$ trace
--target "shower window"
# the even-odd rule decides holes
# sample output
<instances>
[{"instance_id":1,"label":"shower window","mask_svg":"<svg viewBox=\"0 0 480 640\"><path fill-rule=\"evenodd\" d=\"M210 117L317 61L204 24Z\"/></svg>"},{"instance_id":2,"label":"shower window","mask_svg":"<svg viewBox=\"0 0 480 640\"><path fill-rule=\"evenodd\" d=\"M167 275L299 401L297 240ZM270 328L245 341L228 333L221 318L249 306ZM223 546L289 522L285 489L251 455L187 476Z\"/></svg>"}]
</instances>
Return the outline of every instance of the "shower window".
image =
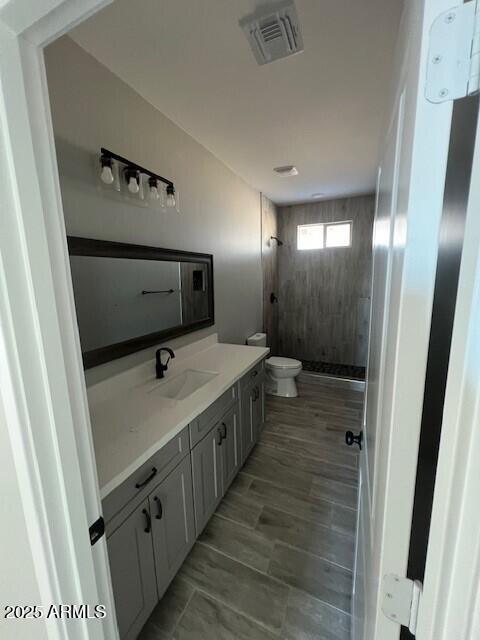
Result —
<instances>
[{"instance_id":1,"label":"shower window","mask_svg":"<svg viewBox=\"0 0 480 640\"><path fill-rule=\"evenodd\" d=\"M297 228L297 249L302 250L320 249L324 248L324 224L310 224L308 225L299 225Z\"/></svg>"},{"instance_id":2,"label":"shower window","mask_svg":"<svg viewBox=\"0 0 480 640\"><path fill-rule=\"evenodd\" d=\"M297 250L306 250L330 248L343 247L350 247L352 238L352 221L342 221L342 222L299 225L297 228Z\"/></svg>"},{"instance_id":3,"label":"shower window","mask_svg":"<svg viewBox=\"0 0 480 640\"><path fill-rule=\"evenodd\" d=\"M339 223L325 225L325 247L329 248L340 247L347 247L351 246L351 230L352 222L341 222Z\"/></svg>"}]
</instances>

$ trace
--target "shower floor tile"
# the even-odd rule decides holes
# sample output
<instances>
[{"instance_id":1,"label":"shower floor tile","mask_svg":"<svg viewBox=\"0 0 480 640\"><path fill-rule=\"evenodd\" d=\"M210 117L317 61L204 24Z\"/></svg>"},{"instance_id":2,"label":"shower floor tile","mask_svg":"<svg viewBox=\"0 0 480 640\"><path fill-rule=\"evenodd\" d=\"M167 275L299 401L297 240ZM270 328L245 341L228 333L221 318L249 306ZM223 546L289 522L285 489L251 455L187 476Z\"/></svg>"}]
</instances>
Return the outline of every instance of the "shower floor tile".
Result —
<instances>
[{"instance_id":1,"label":"shower floor tile","mask_svg":"<svg viewBox=\"0 0 480 640\"><path fill-rule=\"evenodd\" d=\"M306 371L345 378L363 380L365 379L365 367L360 366L340 364L317 361L303 360L302 362L303 370Z\"/></svg>"}]
</instances>

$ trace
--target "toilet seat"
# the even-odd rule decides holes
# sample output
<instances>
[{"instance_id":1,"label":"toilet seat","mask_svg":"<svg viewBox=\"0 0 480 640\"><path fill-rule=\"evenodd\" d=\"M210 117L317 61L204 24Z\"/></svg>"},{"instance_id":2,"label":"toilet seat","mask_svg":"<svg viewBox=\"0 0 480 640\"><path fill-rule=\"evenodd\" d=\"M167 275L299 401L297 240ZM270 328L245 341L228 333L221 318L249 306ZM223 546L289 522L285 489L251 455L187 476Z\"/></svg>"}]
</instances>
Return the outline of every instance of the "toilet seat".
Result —
<instances>
[{"instance_id":1,"label":"toilet seat","mask_svg":"<svg viewBox=\"0 0 480 640\"><path fill-rule=\"evenodd\" d=\"M295 359L282 357L274 357L267 358L266 363L269 367L275 368L279 368L284 369L301 367L302 365L301 361Z\"/></svg>"}]
</instances>

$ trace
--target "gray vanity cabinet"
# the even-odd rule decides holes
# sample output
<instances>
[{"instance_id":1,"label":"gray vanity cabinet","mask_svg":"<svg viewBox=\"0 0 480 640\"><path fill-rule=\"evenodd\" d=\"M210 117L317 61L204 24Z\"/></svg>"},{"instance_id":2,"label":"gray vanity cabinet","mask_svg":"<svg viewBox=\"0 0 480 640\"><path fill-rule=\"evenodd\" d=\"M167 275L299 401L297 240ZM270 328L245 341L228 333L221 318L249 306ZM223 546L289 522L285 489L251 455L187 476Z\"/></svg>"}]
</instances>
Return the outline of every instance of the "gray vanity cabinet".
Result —
<instances>
[{"instance_id":1,"label":"gray vanity cabinet","mask_svg":"<svg viewBox=\"0 0 480 640\"><path fill-rule=\"evenodd\" d=\"M151 530L151 518L148 500L145 500L128 516L108 538L108 551L117 618L120 636L121 640L132 640L136 637L157 603L158 598Z\"/></svg>"},{"instance_id":2,"label":"gray vanity cabinet","mask_svg":"<svg viewBox=\"0 0 480 640\"><path fill-rule=\"evenodd\" d=\"M104 499L103 506L106 518L107 542L119 631L121 640L134 640L159 600L162 596L219 503L260 434L264 420L264 363L260 362L247 372L243 378L228 389L177 435Z\"/></svg>"},{"instance_id":3,"label":"gray vanity cabinet","mask_svg":"<svg viewBox=\"0 0 480 640\"><path fill-rule=\"evenodd\" d=\"M150 511L152 519L152 531L158 592L159 597L161 598L195 541L195 534L190 456L187 456L149 496Z\"/></svg>"},{"instance_id":4,"label":"gray vanity cabinet","mask_svg":"<svg viewBox=\"0 0 480 640\"><path fill-rule=\"evenodd\" d=\"M196 530L197 536L202 531L208 520L216 508L222 496L223 474L222 435L222 429L220 424L215 424L206 435L193 449L191 453Z\"/></svg>"}]
</instances>

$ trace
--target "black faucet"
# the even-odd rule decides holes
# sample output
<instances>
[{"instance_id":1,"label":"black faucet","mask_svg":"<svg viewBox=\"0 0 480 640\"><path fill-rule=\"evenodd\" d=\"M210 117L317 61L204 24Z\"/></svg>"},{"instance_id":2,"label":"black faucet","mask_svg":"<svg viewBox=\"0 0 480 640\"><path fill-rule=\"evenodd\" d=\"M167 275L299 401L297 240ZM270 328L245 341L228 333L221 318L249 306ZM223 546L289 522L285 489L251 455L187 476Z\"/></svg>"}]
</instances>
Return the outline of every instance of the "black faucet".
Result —
<instances>
[{"instance_id":1,"label":"black faucet","mask_svg":"<svg viewBox=\"0 0 480 640\"><path fill-rule=\"evenodd\" d=\"M173 350L167 347L163 347L156 350L156 376L158 380L164 377L164 373L168 368L168 364L171 358L175 358L175 354L174 354ZM166 351L169 355L168 359L165 364L162 364L161 355L163 351Z\"/></svg>"}]
</instances>

